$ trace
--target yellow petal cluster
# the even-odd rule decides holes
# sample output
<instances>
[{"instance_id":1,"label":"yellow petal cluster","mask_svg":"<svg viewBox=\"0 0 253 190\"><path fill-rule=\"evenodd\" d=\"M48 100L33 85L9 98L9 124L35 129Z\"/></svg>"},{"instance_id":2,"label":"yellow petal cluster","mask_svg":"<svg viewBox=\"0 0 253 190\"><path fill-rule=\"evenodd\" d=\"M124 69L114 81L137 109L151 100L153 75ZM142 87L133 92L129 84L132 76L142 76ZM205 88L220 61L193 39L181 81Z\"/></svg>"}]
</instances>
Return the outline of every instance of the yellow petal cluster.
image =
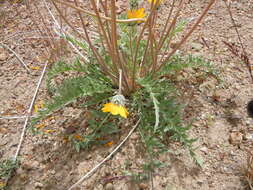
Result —
<instances>
[{"instance_id":1,"label":"yellow petal cluster","mask_svg":"<svg viewBox=\"0 0 253 190\"><path fill-rule=\"evenodd\" d=\"M145 17L145 12L144 8L139 8L141 9L135 9L129 10L127 11L127 15L128 19L140 19ZM138 21L138 23L140 22L142 21Z\"/></svg>"},{"instance_id":2,"label":"yellow petal cluster","mask_svg":"<svg viewBox=\"0 0 253 190\"><path fill-rule=\"evenodd\" d=\"M124 118L127 118L128 114L129 114L127 110L124 106L116 104L109 102L111 103L107 103L103 105L102 111L104 112L108 112L112 114L113 115L119 115Z\"/></svg>"},{"instance_id":3,"label":"yellow petal cluster","mask_svg":"<svg viewBox=\"0 0 253 190\"><path fill-rule=\"evenodd\" d=\"M159 4L165 0L148 0L148 1L151 5L153 1L154 6L156 3L159 5L161 5ZM157 2L157 1L158 1L159 2Z\"/></svg>"}]
</instances>

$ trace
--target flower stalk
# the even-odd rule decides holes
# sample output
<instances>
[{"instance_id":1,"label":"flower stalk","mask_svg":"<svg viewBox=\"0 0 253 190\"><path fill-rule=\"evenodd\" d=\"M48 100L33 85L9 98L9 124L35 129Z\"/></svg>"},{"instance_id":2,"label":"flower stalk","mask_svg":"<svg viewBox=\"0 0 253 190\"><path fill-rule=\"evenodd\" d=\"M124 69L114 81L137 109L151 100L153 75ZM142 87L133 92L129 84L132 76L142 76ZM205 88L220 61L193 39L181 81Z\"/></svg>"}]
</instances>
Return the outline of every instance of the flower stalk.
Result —
<instances>
[{"instance_id":1,"label":"flower stalk","mask_svg":"<svg viewBox=\"0 0 253 190\"><path fill-rule=\"evenodd\" d=\"M147 10L139 6L137 1L131 1L131 8L125 14L127 15L127 19L118 18L116 7L116 0L111 0L99 1L100 9L99 9L97 1L93 0L90 1L93 12L79 7L81 7L77 0L74 0L74 4L65 1L57 0L52 0L54 6L67 25L73 30L81 36L82 40L87 42L95 58L99 64L103 73L112 81L113 85L120 86L122 95L130 95L138 89L137 81L139 77L152 76L155 80L156 75L175 53L186 41L195 30L215 1L216 0L209 0L209 4L198 18L194 25L179 42L176 47L170 50L170 44L173 40L175 35L174 32L177 26L177 22L183 8L186 4L185 0L178 1L174 0L170 1L170 10L163 26L159 28L156 27L158 22L160 11L162 9L164 0L148 0L151 9ZM60 3L63 5L71 8L78 13L81 23L84 36L73 27L56 3ZM90 16L96 21L98 38L101 44L94 44L89 29L85 24L85 21L83 15ZM124 34L120 25L126 25L128 36ZM123 42L122 35L126 36L131 42ZM120 74L122 78L119 80ZM122 84L118 84L120 80Z\"/></svg>"}]
</instances>

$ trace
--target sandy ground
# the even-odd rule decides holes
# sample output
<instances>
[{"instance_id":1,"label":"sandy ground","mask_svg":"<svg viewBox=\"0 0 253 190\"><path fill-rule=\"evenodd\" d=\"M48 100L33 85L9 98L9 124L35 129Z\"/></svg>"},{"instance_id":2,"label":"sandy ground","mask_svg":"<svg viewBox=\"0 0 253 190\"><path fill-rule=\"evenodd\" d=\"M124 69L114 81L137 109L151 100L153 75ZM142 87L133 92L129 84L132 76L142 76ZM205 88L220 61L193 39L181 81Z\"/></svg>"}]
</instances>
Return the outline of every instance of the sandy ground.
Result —
<instances>
[{"instance_id":1,"label":"sandy ground","mask_svg":"<svg viewBox=\"0 0 253 190\"><path fill-rule=\"evenodd\" d=\"M202 56L213 63L219 73L217 77L209 76L199 83L196 78L197 73L186 70L183 74L185 78L181 81L183 94L186 106L184 113L185 121L195 119L190 135L199 139L195 144L197 156L203 161L202 168L193 163L186 150L176 144L172 144L170 148L176 149L175 154L166 154L161 156L160 160L166 162L167 166L156 171L154 178L154 189L193 190L241 190L246 188L243 178L243 168L246 164L248 150L252 149L253 136L252 119L248 118L245 107L252 98L253 90L252 84L246 67L238 58L234 57L222 41L238 44L238 39L234 27L231 23L229 15L222 0L217 2L187 44L181 51L185 54L191 53L197 56ZM17 53L30 69L32 73L27 73L25 69L16 58L13 53L0 47L0 116L8 116L25 115L29 107L31 100L44 65L43 56L47 44L42 40L33 37L40 35L23 3L12 5L7 2L0 4L0 41ZM78 153L68 144L63 142L61 136L52 134L44 135L33 135L28 130L19 157L21 165L17 170L10 182L10 189L17 190L33 190L37 189L50 190L60 190L67 189L112 151L113 147L94 147L89 151L82 151ZM144 162L142 152L136 144L140 140L138 134L134 133L120 151L90 178L82 183L77 189L112 189L119 190L150 189L150 183L145 180L135 183L126 177L126 173L141 173L141 166ZM233 1L231 9L251 62L253 58L253 0L243 1ZM11 158L15 153L25 119L0 119L0 159ZM82 121L82 110L69 105L63 110L55 114L48 122L46 129L52 129L59 132L70 126L74 119ZM194 18L208 1L192 1L185 10L189 18ZM36 103L47 98L46 88L43 81ZM124 135L114 137L119 143ZM37 6L42 6L39 2Z\"/></svg>"}]
</instances>

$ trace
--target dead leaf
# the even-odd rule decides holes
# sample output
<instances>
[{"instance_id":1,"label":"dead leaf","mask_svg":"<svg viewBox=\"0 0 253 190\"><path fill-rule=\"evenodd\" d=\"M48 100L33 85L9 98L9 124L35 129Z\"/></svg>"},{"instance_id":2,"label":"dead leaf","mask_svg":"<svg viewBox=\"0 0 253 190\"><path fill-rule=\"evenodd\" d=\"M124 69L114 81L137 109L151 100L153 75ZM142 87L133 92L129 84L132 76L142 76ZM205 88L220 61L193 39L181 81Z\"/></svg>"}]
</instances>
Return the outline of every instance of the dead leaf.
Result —
<instances>
[{"instance_id":1,"label":"dead leaf","mask_svg":"<svg viewBox=\"0 0 253 190\"><path fill-rule=\"evenodd\" d=\"M38 66L30 66L30 69L35 70L39 70L41 68Z\"/></svg>"}]
</instances>

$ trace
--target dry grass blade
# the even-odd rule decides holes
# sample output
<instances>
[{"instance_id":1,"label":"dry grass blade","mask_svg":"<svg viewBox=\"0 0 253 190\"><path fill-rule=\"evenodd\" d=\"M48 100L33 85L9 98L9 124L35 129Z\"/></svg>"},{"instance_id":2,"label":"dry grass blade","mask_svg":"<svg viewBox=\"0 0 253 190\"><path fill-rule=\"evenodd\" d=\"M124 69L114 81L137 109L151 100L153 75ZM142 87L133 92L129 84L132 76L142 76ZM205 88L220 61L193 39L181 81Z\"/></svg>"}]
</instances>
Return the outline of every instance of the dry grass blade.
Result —
<instances>
[{"instance_id":1,"label":"dry grass blade","mask_svg":"<svg viewBox=\"0 0 253 190\"><path fill-rule=\"evenodd\" d=\"M242 40L241 36L238 30L237 26L233 17L232 10L231 12L230 5L230 1L228 2L224 0L224 2L229 13L229 15L231 19L232 24L235 29L239 42L240 45L242 49L242 53L239 54L239 50L233 45L223 41L225 45L227 45L228 46L230 51L236 56L238 57L244 62L248 69L252 82L253 84L253 78L251 66L248 55L246 51L243 43Z\"/></svg>"}]
</instances>

